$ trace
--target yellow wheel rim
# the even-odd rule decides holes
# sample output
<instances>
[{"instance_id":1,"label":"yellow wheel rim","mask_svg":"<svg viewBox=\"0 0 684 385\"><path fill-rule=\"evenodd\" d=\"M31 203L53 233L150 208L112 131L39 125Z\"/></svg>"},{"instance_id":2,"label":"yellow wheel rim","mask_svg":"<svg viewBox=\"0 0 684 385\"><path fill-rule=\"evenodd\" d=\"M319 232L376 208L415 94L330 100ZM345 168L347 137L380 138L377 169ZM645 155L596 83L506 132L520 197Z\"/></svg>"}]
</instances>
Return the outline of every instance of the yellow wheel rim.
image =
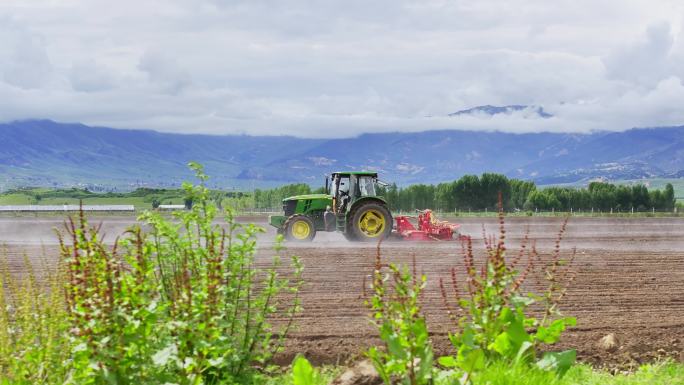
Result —
<instances>
[{"instance_id":1,"label":"yellow wheel rim","mask_svg":"<svg viewBox=\"0 0 684 385\"><path fill-rule=\"evenodd\" d=\"M377 210L372 209L363 213L360 218L358 224L360 229L362 233L368 237L377 237L383 234L386 224L384 216L381 212Z\"/></svg>"},{"instance_id":2,"label":"yellow wheel rim","mask_svg":"<svg viewBox=\"0 0 684 385\"><path fill-rule=\"evenodd\" d=\"M300 221L295 221L292 225L292 229L291 233L294 238L301 240L308 238L311 232L311 229L308 223L302 220L298 220Z\"/></svg>"}]
</instances>

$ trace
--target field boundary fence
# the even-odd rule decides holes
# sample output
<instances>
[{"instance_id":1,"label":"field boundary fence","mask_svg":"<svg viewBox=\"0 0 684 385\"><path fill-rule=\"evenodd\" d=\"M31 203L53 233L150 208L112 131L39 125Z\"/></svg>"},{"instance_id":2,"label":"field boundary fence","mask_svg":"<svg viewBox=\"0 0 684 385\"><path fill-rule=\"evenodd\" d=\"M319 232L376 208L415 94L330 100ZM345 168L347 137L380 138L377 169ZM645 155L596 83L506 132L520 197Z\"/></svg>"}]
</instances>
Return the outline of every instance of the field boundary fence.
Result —
<instances>
[{"instance_id":1,"label":"field boundary fence","mask_svg":"<svg viewBox=\"0 0 684 385\"><path fill-rule=\"evenodd\" d=\"M240 215L261 215L270 214L268 215L282 214L282 208L244 208L242 209L236 210L236 213Z\"/></svg>"},{"instance_id":2,"label":"field boundary fence","mask_svg":"<svg viewBox=\"0 0 684 385\"><path fill-rule=\"evenodd\" d=\"M135 205L82 205L84 206L76 205L0 205L0 212L75 212L82 209L85 212L135 212Z\"/></svg>"}]
</instances>

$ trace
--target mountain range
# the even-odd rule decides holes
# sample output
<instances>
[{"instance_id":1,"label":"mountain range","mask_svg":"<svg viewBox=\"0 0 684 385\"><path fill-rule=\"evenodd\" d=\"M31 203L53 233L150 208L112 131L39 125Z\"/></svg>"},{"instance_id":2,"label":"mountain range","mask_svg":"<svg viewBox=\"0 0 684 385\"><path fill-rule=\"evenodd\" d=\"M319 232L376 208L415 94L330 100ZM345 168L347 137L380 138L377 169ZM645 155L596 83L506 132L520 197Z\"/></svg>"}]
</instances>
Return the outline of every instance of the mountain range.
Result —
<instances>
[{"instance_id":1,"label":"mountain range","mask_svg":"<svg viewBox=\"0 0 684 385\"><path fill-rule=\"evenodd\" d=\"M106 189L129 189L141 186L176 186L192 177L185 164L192 159L204 164L214 187L239 188L263 187L295 182L320 184L324 174L337 170L374 169L381 174L382 179L404 185L415 183L435 183L454 180L465 174L496 172L542 184L580 183L597 179L684 178L684 126L633 129L621 132L597 132L589 134L539 133L522 134L452 130L427 131L418 133L381 133L341 139L309 139L286 136L206 135L172 134L143 130L129 130L60 123L47 120L27 120L0 124L0 189L19 186L91 186ZM526 106L484 106L456 113L507 113ZM535 106L531 111L545 118L551 115Z\"/></svg>"}]
</instances>

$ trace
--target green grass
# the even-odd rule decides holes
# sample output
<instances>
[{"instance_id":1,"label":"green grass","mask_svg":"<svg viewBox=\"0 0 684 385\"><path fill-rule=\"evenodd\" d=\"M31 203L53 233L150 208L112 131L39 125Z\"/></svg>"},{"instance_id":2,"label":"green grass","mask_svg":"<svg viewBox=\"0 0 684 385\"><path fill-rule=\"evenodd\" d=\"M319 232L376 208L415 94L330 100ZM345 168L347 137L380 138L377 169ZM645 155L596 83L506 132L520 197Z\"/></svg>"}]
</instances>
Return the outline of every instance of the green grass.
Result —
<instances>
[{"instance_id":1,"label":"green grass","mask_svg":"<svg viewBox=\"0 0 684 385\"><path fill-rule=\"evenodd\" d=\"M184 204L183 193L179 190L167 190L159 192L142 193L136 192L114 194L110 193L99 194L86 192L81 190L54 190L39 188L33 188L24 190L8 192L0 195L0 205L51 205L78 204L82 200L84 204L95 205L133 205L138 209L152 209L152 200L156 198L163 204Z\"/></svg>"},{"instance_id":2,"label":"green grass","mask_svg":"<svg viewBox=\"0 0 684 385\"><path fill-rule=\"evenodd\" d=\"M87 205L133 205L138 212L153 208L153 201L156 200L161 204L181 205L185 203L185 192L177 189L140 189L125 193L95 193L84 190L75 189L26 188L0 193L0 205L56 205L60 206L65 204L78 205L80 201ZM211 191L213 203L223 193L222 203L223 207L232 207L237 213L249 213L253 211L254 202L252 196L246 195L234 196L235 192L229 192ZM41 216L49 213L40 213Z\"/></svg>"},{"instance_id":3,"label":"green grass","mask_svg":"<svg viewBox=\"0 0 684 385\"><path fill-rule=\"evenodd\" d=\"M102 205L134 205L137 207L142 207L151 208L151 203L145 201L145 198L139 197L124 197L120 198L116 197L107 198L105 197L99 198L86 198L82 200L83 204ZM21 194L13 194L0 197L0 205L32 205L36 203L31 197ZM38 203L40 205L51 205L74 204L79 204L80 199L74 198L66 198L57 197L53 198L43 198ZM177 199L172 204L182 204L182 199ZM164 201L165 205L168 202Z\"/></svg>"},{"instance_id":4,"label":"green grass","mask_svg":"<svg viewBox=\"0 0 684 385\"><path fill-rule=\"evenodd\" d=\"M319 376L318 381L310 385L328 385L338 376L343 372L345 368L330 366L320 367L315 369ZM265 381L265 385L299 385L299 383L293 380L292 368L288 368L288 370L281 374L268 377Z\"/></svg>"},{"instance_id":5,"label":"green grass","mask_svg":"<svg viewBox=\"0 0 684 385\"><path fill-rule=\"evenodd\" d=\"M671 362L663 362L665 363L647 364L642 366L634 373L613 375L604 371L593 370L591 367L584 365L577 366L570 370L560 384L576 385L671 385L684 384L684 364L680 364Z\"/></svg>"},{"instance_id":6,"label":"green grass","mask_svg":"<svg viewBox=\"0 0 684 385\"><path fill-rule=\"evenodd\" d=\"M28 196L24 194L18 193L13 193L9 194L0 195L0 205L20 205L31 204Z\"/></svg>"},{"instance_id":7,"label":"green grass","mask_svg":"<svg viewBox=\"0 0 684 385\"><path fill-rule=\"evenodd\" d=\"M684 365L671 362L642 365L635 373L622 373L614 375L606 371L594 369L587 365L577 365L570 369L563 378L557 378L555 373L522 366L512 368L502 363L491 364L489 368L473 378L473 385L675 385L684 384Z\"/></svg>"},{"instance_id":8,"label":"green grass","mask_svg":"<svg viewBox=\"0 0 684 385\"><path fill-rule=\"evenodd\" d=\"M635 373L628 373L612 374L603 370L594 369L587 365L577 365L570 369L563 378L558 378L555 373L522 366L512 368L502 363L494 364L474 378L472 385L677 385L684 384L684 364L669 362L642 365ZM343 373L346 368L340 367L323 367L316 370L321 374L320 379L315 385L327 385L336 377ZM289 385L293 384L291 371L289 370L282 374L271 377L265 382L269 385Z\"/></svg>"}]
</instances>

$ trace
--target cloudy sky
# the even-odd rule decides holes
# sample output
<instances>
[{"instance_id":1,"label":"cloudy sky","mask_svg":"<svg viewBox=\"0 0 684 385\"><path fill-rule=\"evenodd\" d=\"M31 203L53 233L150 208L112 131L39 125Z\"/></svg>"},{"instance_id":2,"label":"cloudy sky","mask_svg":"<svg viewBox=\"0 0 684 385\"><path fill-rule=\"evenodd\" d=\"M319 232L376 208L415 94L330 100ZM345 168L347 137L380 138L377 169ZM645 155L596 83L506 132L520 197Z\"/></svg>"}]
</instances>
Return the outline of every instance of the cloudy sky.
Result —
<instances>
[{"instance_id":1,"label":"cloudy sky","mask_svg":"<svg viewBox=\"0 0 684 385\"><path fill-rule=\"evenodd\" d=\"M484 1L316 0L166 0L49 0L1 0L0 5L0 121L35 118L126 128L144 128L170 132L205 133L287 134L308 137L341 137L367 132L406 131L451 128L523 132L556 131L621 130L636 127L684 124L684 2L660 0L488 0ZM448 117L448 113L484 104L497 105L521 104L541 106L555 117L545 120L529 111L491 117L483 115Z\"/></svg>"}]
</instances>

